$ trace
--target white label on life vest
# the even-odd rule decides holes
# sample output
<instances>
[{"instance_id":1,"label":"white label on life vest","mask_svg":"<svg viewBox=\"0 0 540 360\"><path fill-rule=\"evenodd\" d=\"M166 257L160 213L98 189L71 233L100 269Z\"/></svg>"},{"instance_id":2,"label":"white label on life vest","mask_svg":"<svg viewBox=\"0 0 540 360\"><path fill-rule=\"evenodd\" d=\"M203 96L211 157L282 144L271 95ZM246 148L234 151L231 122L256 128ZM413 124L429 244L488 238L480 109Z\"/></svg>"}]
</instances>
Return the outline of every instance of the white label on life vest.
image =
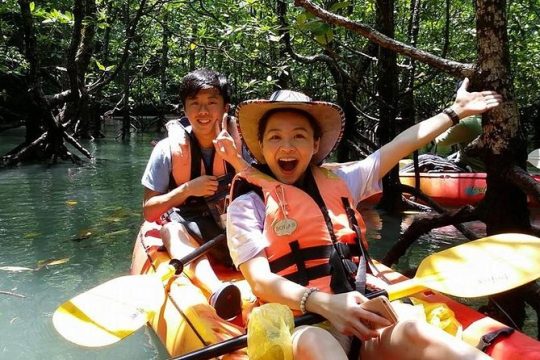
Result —
<instances>
[{"instance_id":1,"label":"white label on life vest","mask_svg":"<svg viewBox=\"0 0 540 360\"><path fill-rule=\"evenodd\" d=\"M292 234L296 229L297 227L297 223L295 220L291 219L284 219L277 221L273 226L273 228L275 232L278 236L284 236Z\"/></svg>"}]
</instances>

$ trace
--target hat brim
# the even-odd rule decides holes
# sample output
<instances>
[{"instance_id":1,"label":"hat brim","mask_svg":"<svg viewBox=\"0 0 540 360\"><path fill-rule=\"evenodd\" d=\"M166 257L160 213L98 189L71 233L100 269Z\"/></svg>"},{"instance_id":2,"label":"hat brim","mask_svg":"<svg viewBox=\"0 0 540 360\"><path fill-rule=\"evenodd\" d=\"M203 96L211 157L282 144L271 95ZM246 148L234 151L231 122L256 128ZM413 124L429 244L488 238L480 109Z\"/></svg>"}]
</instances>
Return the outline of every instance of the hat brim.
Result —
<instances>
[{"instance_id":1,"label":"hat brim","mask_svg":"<svg viewBox=\"0 0 540 360\"><path fill-rule=\"evenodd\" d=\"M262 164L266 163L261 150L258 138L259 122L266 112L271 110L280 108L287 109L298 109L306 112L312 115L319 125L321 130L321 136L319 144L319 150L313 155L311 163L320 164L337 146L342 136L345 120L343 111L338 105L327 102L316 101L304 102L272 101L271 100L251 100L245 101L238 105L236 111L236 115L240 129L241 136L249 151L258 162Z\"/></svg>"}]
</instances>

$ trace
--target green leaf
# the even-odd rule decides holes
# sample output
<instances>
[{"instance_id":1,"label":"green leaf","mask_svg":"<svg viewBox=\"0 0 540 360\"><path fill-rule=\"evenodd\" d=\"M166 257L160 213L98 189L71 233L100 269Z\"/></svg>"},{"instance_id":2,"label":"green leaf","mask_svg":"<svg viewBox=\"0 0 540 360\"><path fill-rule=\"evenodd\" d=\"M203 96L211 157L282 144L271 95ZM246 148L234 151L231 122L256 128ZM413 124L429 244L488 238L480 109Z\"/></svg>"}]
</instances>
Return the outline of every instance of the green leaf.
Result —
<instances>
[{"instance_id":1,"label":"green leaf","mask_svg":"<svg viewBox=\"0 0 540 360\"><path fill-rule=\"evenodd\" d=\"M97 66L100 69L98 70L105 71L106 71L106 67L102 64L96 59L95 61Z\"/></svg>"},{"instance_id":2,"label":"green leaf","mask_svg":"<svg viewBox=\"0 0 540 360\"><path fill-rule=\"evenodd\" d=\"M29 5L30 11L33 12L35 8L35 4L34 2L30 2Z\"/></svg>"}]
</instances>

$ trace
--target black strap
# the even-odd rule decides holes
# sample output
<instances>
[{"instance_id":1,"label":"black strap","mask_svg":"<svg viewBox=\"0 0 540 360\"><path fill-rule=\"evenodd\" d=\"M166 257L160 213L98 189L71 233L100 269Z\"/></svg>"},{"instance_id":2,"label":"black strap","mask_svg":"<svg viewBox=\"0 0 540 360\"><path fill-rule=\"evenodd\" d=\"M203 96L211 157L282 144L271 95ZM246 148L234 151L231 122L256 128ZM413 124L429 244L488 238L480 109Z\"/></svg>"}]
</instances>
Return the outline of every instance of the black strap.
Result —
<instances>
[{"instance_id":1,"label":"black strap","mask_svg":"<svg viewBox=\"0 0 540 360\"><path fill-rule=\"evenodd\" d=\"M348 198L342 196L342 202L345 208L346 212L351 228L355 231L356 235L356 243L361 252L361 254L366 260L367 265L367 269L366 269L368 273L373 274L376 268L370 255L368 251L361 240L361 231L353 210L351 206Z\"/></svg>"},{"instance_id":2,"label":"black strap","mask_svg":"<svg viewBox=\"0 0 540 360\"><path fill-rule=\"evenodd\" d=\"M357 360L359 359L361 346L362 343L360 339L354 336L352 340L350 350L349 348L348 359L351 360Z\"/></svg>"},{"instance_id":3,"label":"black strap","mask_svg":"<svg viewBox=\"0 0 540 360\"><path fill-rule=\"evenodd\" d=\"M289 243L289 246L291 250L291 255L293 256L297 269L296 274L298 278L297 283L304 285L308 284L309 281L305 264L305 259L302 252L300 250L299 242L296 240Z\"/></svg>"},{"instance_id":4,"label":"black strap","mask_svg":"<svg viewBox=\"0 0 540 360\"><path fill-rule=\"evenodd\" d=\"M190 140L191 162L191 168L190 179L194 179L201 176L201 168L200 164L202 159L205 168L205 172L208 176L213 174L213 162L215 155L215 151L212 152L211 160L209 164L205 161L202 155L202 151L200 145L197 140L192 131L187 131Z\"/></svg>"},{"instance_id":5,"label":"black strap","mask_svg":"<svg viewBox=\"0 0 540 360\"><path fill-rule=\"evenodd\" d=\"M289 253L274 260L270 262L270 267L273 273L278 273L283 270L295 264L297 265L296 260L299 256L305 261L318 259L325 258L329 258L333 250L332 245L322 245L318 246L293 250L299 254L295 254ZM298 243L296 240L296 244Z\"/></svg>"},{"instance_id":6,"label":"black strap","mask_svg":"<svg viewBox=\"0 0 540 360\"><path fill-rule=\"evenodd\" d=\"M331 239L337 254L341 261L332 261L332 256L330 260L331 264L335 267L333 274L331 285L332 290L337 293L342 292L349 291L354 289L354 278L357 271L352 267L354 264L350 260L345 257L340 247L336 245L338 242L337 236L335 234L332 221L331 221L327 207L319 191L314 177L310 168L308 168L305 175L303 188L312 198L317 204L323 216ZM347 266L345 266L345 261L347 261Z\"/></svg>"},{"instance_id":7,"label":"black strap","mask_svg":"<svg viewBox=\"0 0 540 360\"><path fill-rule=\"evenodd\" d=\"M327 263L312 267L307 268L302 272L295 272L288 275L283 275L283 277L298 284L305 286L312 280L318 279L325 276L331 275L331 266Z\"/></svg>"},{"instance_id":8,"label":"black strap","mask_svg":"<svg viewBox=\"0 0 540 360\"><path fill-rule=\"evenodd\" d=\"M482 351L485 352L489 346L493 344L498 338L503 337L507 337L511 335L514 331L514 329L510 327L505 327L490 332L482 336L477 346L476 347Z\"/></svg>"},{"instance_id":9,"label":"black strap","mask_svg":"<svg viewBox=\"0 0 540 360\"><path fill-rule=\"evenodd\" d=\"M326 205L319 191L311 170L312 169L308 168L305 175L304 191L308 193L317 204L325 220L326 225L331 239L334 244L338 242Z\"/></svg>"}]
</instances>

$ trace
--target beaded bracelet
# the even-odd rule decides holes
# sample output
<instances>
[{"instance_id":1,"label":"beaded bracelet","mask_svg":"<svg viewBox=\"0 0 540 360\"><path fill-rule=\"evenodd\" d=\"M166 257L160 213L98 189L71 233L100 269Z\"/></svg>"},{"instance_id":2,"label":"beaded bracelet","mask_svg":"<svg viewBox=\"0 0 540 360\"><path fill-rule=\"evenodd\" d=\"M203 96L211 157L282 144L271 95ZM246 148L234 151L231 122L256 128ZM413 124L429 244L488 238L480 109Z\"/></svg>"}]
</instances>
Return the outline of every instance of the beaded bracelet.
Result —
<instances>
[{"instance_id":1,"label":"beaded bracelet","mask_svg":"<svg viewBox=\"0 0 540 360\"><path fill-rule=\"evenodd\" d=\"M317 288L307 288L304 293L301 299L300 304L300 310L304 315L306 312L306 303L310 295L314 292L319 291L319 289Z\"/></svg>"},{"instance_id":2,"label":"beaded bracelet","mask_svg":"<svg viewBox=\"0 0 540 360\"><path fill-rule=\"evenodd\" d=\"M460 119L457 113L450 107L446 108L441 112L445 114L451 119L453 126L457 125L459 123Z\"/></svg>"}]
</instances>

